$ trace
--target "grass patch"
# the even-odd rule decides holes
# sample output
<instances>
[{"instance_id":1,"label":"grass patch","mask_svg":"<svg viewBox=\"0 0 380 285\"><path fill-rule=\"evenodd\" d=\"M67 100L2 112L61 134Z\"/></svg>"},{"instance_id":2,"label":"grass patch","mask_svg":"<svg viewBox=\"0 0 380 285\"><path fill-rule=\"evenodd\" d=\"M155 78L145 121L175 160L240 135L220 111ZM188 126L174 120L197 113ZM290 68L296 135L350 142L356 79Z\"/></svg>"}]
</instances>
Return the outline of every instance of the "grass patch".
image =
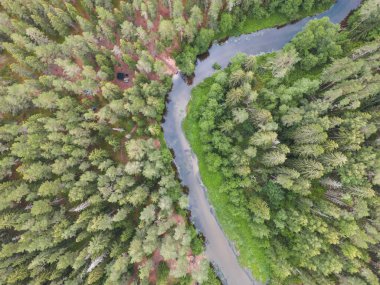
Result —
<instances>
[{"instance_id":1,"label":"grass patch","mask_svg":"<svg viewBox=\"0 0 380 285\"><path fill-rule=\"evenodd\" d=\"M228 238L235 243L236 247L240 254L239 260L243 266L248 268L252 271L255 278L265 281L269 278L269 265L264 246L261 241L252 236L249 218L236 213L234 206L230 204L228 194L219 192L220 187L224 182L224 176L220 173L211 171L208 166L209 161L206 161L205 153L200 138L200 131L197 120L194 116L194 111L202 107L207 99L208 91L214 79L210 77L192 90L192 98L189 105L188 114L184 121L183 126L186 136L198 158L200 171L204 185L207 187L209 200L214 207L219 221Z\"/></svg>"},{"instance_id":2,"label":"grass patch","mask_svg":"<svg viewBox=\"0 0 380 285\"><path fill-rule=\"evenodd\" d=\"M264 29L271 28L284 25L294 21L300 20L306 17L315 15L323 12L330 8L330 7L336 2L332 0L331 2L321 6L313 8L311 11L307 11L303 10L299 11L295 17L289 17L285 15L278 12L273 13L269 17L260 19L253 17L248 18L240 23L230 31L225 33L221 33L216 34L215 39L218 40L226 38L230 36L239 36L239 35L252 33Z\"/></svg>"}]
</instances>

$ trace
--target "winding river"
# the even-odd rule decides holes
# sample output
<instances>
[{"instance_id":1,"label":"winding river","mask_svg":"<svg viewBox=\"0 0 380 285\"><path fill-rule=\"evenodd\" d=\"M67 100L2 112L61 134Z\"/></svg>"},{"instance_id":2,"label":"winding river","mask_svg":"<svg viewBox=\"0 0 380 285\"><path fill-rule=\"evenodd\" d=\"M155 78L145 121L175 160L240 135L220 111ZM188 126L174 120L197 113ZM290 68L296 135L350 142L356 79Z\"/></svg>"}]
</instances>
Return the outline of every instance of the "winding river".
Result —
<instances>
[{"instance_id":1,"label":"winding river","mask_svg":"<svg viewBox=\"0 0 380 285\"><path fill-rule=\"evenodd\" d=\"M186 115L186 108L191 97L191 89L206 78L212 75L214 71L212 65L217 61L223 68L227 66L231 58L239 52L255 55L279 50L287 43L312 19L327 16L335 23L340 23L354 9L360 5L361 0L339 0L329 10L314 17L308 17L296 23L279 28L266 29L250 34L230 38L223 44L215 43L209 50L209 55L205 60L197 62L193 83L189 85L178 75L173 76L173 88L169 95L167 105L167 111L163 125L164 135L167 144L175 153L175 161L182 184L189 188L189 208L191 212L191 218L196 227L206 237L206 254L208 258L218 269L218 274L224 284L233 285L251 285L262 284L253 278L247 269L242 268L237 260L237 256L230 241L226 237L215 216L207 197L207 191L202 182L199 171L197 159L190 146L182 129L182 122Z\"/></svg>"}]
</instances>

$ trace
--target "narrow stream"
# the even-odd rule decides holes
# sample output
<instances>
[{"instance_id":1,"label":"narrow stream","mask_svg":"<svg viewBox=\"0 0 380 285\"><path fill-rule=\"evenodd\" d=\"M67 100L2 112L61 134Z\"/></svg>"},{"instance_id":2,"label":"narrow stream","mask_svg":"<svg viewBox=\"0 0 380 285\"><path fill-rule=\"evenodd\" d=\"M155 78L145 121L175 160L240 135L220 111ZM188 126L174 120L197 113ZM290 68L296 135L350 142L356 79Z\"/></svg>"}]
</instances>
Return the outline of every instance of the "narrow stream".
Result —
<instances>
[{"instance_id":1,"label":"narrow stream","mask_svg":"<svg viewBox=\"0 0 380 285\"><path fill-rule=\"evenodd\" d=\"M167 105L167 111L163 125L164 135L167 145L174 151L176 164L182 184L189 188L189 208L191 212L191 218L196 227L206 237L206 254L208 258L218 269L218 274L224 284L233 285L244 285L261 284L252 277L248 270L241 267L231 243L226 237L215 216L207 197L207 190L204 186L200 177L197 159L190 146L182 129L182 122L186 115L186 108L191 97L191 89L206 78L212 75L214 71L212 65L217 61L224 69L228 64L231 58L239 52L255 55L279 50L287 43L312 19L328 16L333 23L340 23L354 9L360 5L361 0L338 0L336 4L327 11L316 16L306 18L296 23L279 28L267 29L250 34L230 38L224 44L214 44L209 50L209 55L205 60L197 62L193 83L189 85L178 75L173 76L173 88L169 95Z\"/></svg>"}]
</instances>

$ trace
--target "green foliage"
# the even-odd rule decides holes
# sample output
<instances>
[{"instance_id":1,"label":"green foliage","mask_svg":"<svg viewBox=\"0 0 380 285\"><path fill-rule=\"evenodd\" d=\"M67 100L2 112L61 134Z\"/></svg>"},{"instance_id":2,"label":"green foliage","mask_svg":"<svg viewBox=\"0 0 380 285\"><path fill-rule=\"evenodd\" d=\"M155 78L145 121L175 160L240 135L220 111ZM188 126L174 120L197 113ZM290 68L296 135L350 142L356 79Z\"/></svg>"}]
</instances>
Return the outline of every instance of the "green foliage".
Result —
<instances>
[{"instance_id":1,"label":"green foliage","mask_svg":"<svg viewBox=\"0 0 380 285\"><path fill-rule=\"evenodd\" d=\"M167 284L167 280L169 275L170 270L167 264L166 263L161 261L158 266L157 273L157 283L158 285L162 285Z\"/></svg>"},{"instance_id":2,"label":"green foliage","mask_svg":"<svg viewBox=\"0 0 380 285\"><path fill-rule=\"evenodd\" d=\"M199 166L203 182L207 188L210 201L215 208L218 219L228 237L235 242L240 249L240 259L243 265L249 268L254 273L256 278L267 279L269 275L268 270L269 265L267 261L265 250L261 245L265 245L261 241L252 237L251 231L253 231L245 211L242 207L237 208L229 202L229 193L222 191L223 188L224 178L221 171L215 172L208 166L215 163L206 156L206 152L203 148L204 144L200 137L204 135L198 123L199 117L197 110L201 110L202 106L206 104L211 87L213 83L213 78L209 78L193 89L191 105L189 107L189 112L183 125L186 135L190 142L193 150L197 155L199 162Z\"/></svg>"},{"instance_id":3,"label":"green foliage","mask_svg":"<svg viewBox=\"0 0 380 285\"><path fill-rule=\"evenodd\" d=\"M191 246L193 253L197 255L202 253L204 250L204 241L199 237L195 234L191 244Z\"/></svg>"},{"instance_id":4,"label":"green foliage","mask_svg":"<svg viewBox=\"0 0 380 285\"><path fill-rule=\"evenodd\" d=\"M162 284L167 284L167 276L204 279L204 275L187 271L189 263L185 256L194 249L198 255L203 254L203 242L194 234L185 218L177 223L172 216L186 215L186 198L171 166L172 156L162 140L160 125L164 112L166 95L172 86L166 62L174 51L166 48L179 38L194 39L202 21L204 11L193 8L188 26L181 1L174 2L172 17L158 9L157 1L132 1L85 0L73 2L4 0L0 5L0 48L5 60L0 62L9 65L0 83L0 201L0 284L11 284L118 284L135 282L145 284L151 271L158 270L153 258L179 263L179 267L161 269ZM197 41L202 49L209 38L210 30L205 30ZM118 73L128 74L128 80L119 80L114 77ZM158 23L158 30L153 29L153 23Z\"/></svg>"},{"instance_id":5,"label":"green foliage","mask_svg":"<svg viewBox=\"0 0 380 285\"><path fill-rule=\"evenodd\" d=\"M165 41L171 41L173 40L175 35L176 35L175 31L174 26L170 20L164 20L160 22L159 31L161 38Z\"/></svg>"},{"instance_id":6,"label":"green foliage","mask_svg":"<svg viewBox=\"0 0 380 285\"><path fill-rule=\"evenodd\" d=\"M227 13L223 13L221 16L220 24L219 24L221 32L223 33L227 33L230 32L233 27L234 23L234 19L233 16Z\"/></svg>"},{"instance_id":7,"label":"green foliage","mask_svg":"<svg viewBox=\"0 0 380 285\"><path fill-rule=\"evenodd\" d=\"M210 29L208 29L202 28L197 36L195 40L195 46L197 49L197 54L201 54L206 52L211 44L211 43L214 38L214 31Z\"/></svg>"},{"instance_id":8,"label":"green foliage","mask_svg":"<svg viewBox=\"0 0 380 285\"><path fill-rule=\"evenodd\" d=\"M266 71L252 75L247 67L248 57L239 55L226 70L220 71L193 89L193 96L184 125L185 132L199 160L201 174L221 225L229 237L237 246L242 264L252 269L255 277L269 276L272 284L334 284L339 280L340 284L378 284L378 272L370 265L378 262L376 251L379 241L379 228L372 223L379 215L376 172L380 161L378 139L379 106L377 98L379 93L378 72L380 48L378 41L363 44L346 57L332 60L343 55L337 27L323 19L312 22L282 51L275 55L260 57L256 60L269 69L273 75L269 77ZM257 247L249 242L266 245L264 249L269 262L269 269L260 272L268 260L261 260ZM322 72L308 73L299 69L307 70L316 66L324 67ZM310 56L317 58L316 64L309 61ZM246 253L255 250L255 255L250 256ZM291 65L277 64L291 61Z\"/></svg>"},{"instance_id":9,"label":"green foliage","mask_svg":"<svg viewBox=\"0 0 380 285\"><path fill-rule=\"evenodd\" d=\"M300 64L303 69L308 70L326 63L333 58L338 58L342 53L342 49L339 43L339 38L338 34L339 30L339 26L331 23L327 17L317 20L313 20L309 22L303 31L293 38L290 45L293 46L301 58Z\"/></svg>"},{"instance_id":10,"label":"green foliage","mask_svg":"<svg viewBox=\"0 0 380 285\"><path fill-rule=\"evenodd\" d=\"M210 268L208 271L208 277L207 281L206 281L202 284L209 285L221 285L221 281L219 279L216 275L215 271Z\"/></svg>"},{"instance_id":11,"label":"green foliage","mask_svg":"<svg viewBox=\"0 0 380 285\"><path fill-rule=\"evenodd\" d=\"M183 51L176 56L176 62L180 69L182 73L189 76L193 74L195 67L194 60L198 53L196 49L192 47L188 46L186 46Z\"/></svg>"},{"instance_id":12,"label":"green foliage","mask_svg":"<svg viewBox=\"0 0 380 285\"><path fill-rule=\"evenodd\" d=\"M380 3L375 0L369 0L364 2L362 6L359 10L355 12L353 16L348 20L349 32L352 38L356 40L373 40L379 37L380 33Z\"/></svg>"},{"instance_id":13,"label":"green foliage","mask_svg":"<svg viewBox=\"0 0 380 285\"><path fill-rule=\"evenodd\" d=\"M85 0L81 1L5 0L0 3L0 48L7 60L1 71L0 102L1 123L0 130L0 226L1 232L0 265L0 284L7 284L109 284L134 283L145 284L151 271L157 270L164 285L168 275L185 285L196 281L206 284L219 284L206 259L188 273L188 252L201 255L204 243L189 227L188 222L174 222L173 215L185 213L186 199L171 167L172 156L161 139L160 123L164 113L166 95L172 86L165 65L180 44L190 44L177 55L177 64L185 74L192 74L196 55L206 51L213 40L220 35L213 31L229 34L246 29L255 30L288 21L289 17L278 14L280 10L293 18L297 11L312 11L321 5L312 1L273 3L249 1L234 6L233 2L214 1L209 5L204 1L133 1ZM333 128L340 126L339 141L325 140L322 146L298 145L296 150L278 146L280 152L266 158L268 168L282 162L282 158L289 153L300 153L301 158L292 162L298 165L312 160L320 163L327 172L338 167L343 183L355 185L338 202L353 208L356 219L363 219L372 214L372 203L356 197L374 198L374 189L360 182L365 178L367 161L375 163L374 146L368 146L351 168L353 158L333 144L346 145L348 150L359 151L364 143L376 134L377 128L372 114L363 114L350 120L329 122L321 119L318 141ZM271 206L264 197L248 200L227 192L228 188L239 189L239 181L230 175L226 155L210 154L213 169L223 169L212 182L224 192L222 196L213 190L212 199L221 199L226 210L224 224L231 215L235 218L228 231L235 239L240 238L238 246L246 245L250 250L240 255L244 263L264 278L268 277L269 267L264 253L267 246L268 228L265 224L274 217L277 224L287 229L286 219L296 220L297 216L283 213L273 216ZM255 80L256 62L251 58L244 61L243 72L235 72L228 83L227 73L219 73L212 91L214 100L207 115L212 115L230 84L236 89L229 97L230 117L223 121L223 127L214 137L204 136L221 151L231 149L235 141L229 138L235 123L248 131L252 113L240 105L244 102L254 102L260 95L249 87ZM303 114L287 103L316 91L315 82L301 81L288 90L278 90L287 96L272 103L272 111L281 102L281 112L287 112L289 106L298 116L294 120L289 112L285 120L291 127L303 120ZM300 180L295 172L282 170L273 175L282 178L263 186L278 204L285 203L284 190L277 185L296 185L295 192L304 194L316 185ZM230 157L238 175L251 175L250 160L263 158L261 144L243 150L251 159ZM344 248L344 254L354 271L357 258L366 259L362 249L372 241L356 238L364 241L353 246L348 243ZM265 131L277 133L280 124L276 116L271 119L263 108L255 118L256 122L268 123ZM339 261L320 258L315 261L328 272L340 271ZM352 96L336 103L339 108L358 108L362 99ZM356 63L350 74L342 70L333 79L340 84L339 77L361 75L364 64ZM348 220L339 224L348 239L359 227ZM362 268L362 277L347 276L347 280L375 280L369 269ZM284 66L284 78L299 61L293 52L284 56L292 59L292 64ZM344 97L347 87L339 86L342 91L326 94L326 98ZM210 118L200 131L212 130L216 122ZM128 73L128 82L117 81L115 74ZM164 259L157 268L153 260L159 253ZM163 268L168 260L178 263L176 268ZM243 26L236 27L236 19L243 20L251 16ZM240 144L250 144L242 135L237 134ZM326 185L339 185L335 181L323 180ZM221 185L225 176L230 180L227 185ZM255 179L243 179L245 186ZM328 238L336 241L334 231ZM336 202L337 197L330 195L331 201ZM319 164L315 164L317 170L323 171ZM262 22L255 20L268 15ZM321 147L331 150L322 153ZM319 155L310 155L316 149ZM329 215L338 215L331 209ZM300 226L294 222L294 231ZM300 169L298 175L305 175Z\"/></svg>"},{"instance_id":14,"label":"green foliage","mask_svg":"<svg viewBox=\"0 0 380 285\"><path fill-rule=\"evenodd\" d=\"M214 63L212 67L213 67L214 70L220 70L221 68L221 67L218 63Z\"/></svg>"},{"instance_id":15,"label":"green foliage","mask_svg":"<svg viewBox=\"0 0 380 285\"><path fill-rule=\"evenodd\" d=\"M217 32L211 40L219 40L224 39L230 36L237 36L254 32L263 29L283 25L295 20L301 19L308 16L314 15L327 9L334 1L330 0L318 1L310 0L298 1L300 0L290 1L275 1L271 1L263 3L252 1L247 1L242 5L235 5L235 1L228 1L227 5L228 11L221 13ZM182 49L176 56L176 63L185 75L192 75L194 71L194 64L196 56L204 52L194 48L193 37L189 37L189 43L183 42ZM284 8L279 7L279 2L282 2L284 7L288 5L296 8L289 14L284 14ZM198 22L202 19L198 14L197 18ZM218 6L217 2L214 7ZM193 24L193 21L188 21Z\"/></svg>"}]
</instances>

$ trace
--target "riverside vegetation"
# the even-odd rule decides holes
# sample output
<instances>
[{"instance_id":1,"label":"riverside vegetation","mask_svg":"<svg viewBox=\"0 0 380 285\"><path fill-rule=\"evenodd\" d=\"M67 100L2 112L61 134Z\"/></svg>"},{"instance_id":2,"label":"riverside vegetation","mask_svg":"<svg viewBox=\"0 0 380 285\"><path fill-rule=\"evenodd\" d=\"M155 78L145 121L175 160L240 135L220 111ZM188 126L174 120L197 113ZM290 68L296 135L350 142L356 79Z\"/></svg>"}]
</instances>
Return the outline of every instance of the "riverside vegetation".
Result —
<instances>
[{"instance_id":1,"label":"riverside vegetation","mask_svg":"<svg viewBox=\"0 0 380 285\"><path fill-rule=\"evenodd\" d=\"M376 0L369 0L344 23L345 29L333 24L326 18L311 21L296 37L279 52L260 56L237 55L225 70L220 70L193 89L187 117L184 123L185 132L199 160L201 175L218 218L226 234L236 245L242 264L252 269L256 277L269 279L269 284L332 284L379 285L380 199L379 193L380 177L380 100L380 3Z\"/></svg>"},{"instance_id":2,"label":"riverside vegetation","mask_svg":"<svg viewBox=\"0 0 380 285\"><path fill-rule=\"evenodd\" d=\"M2 0L0 4L0 48L1 52L0 121L0 284L190 284L194 282L205 284L219 284L204 255L202 241L187 218L187 197L183 192L171 166L172 156L163 141L160 125L164 112L165 98L171 86L170 75L177 71L172 57L176 54L177 64L190 74L196 54L204 52L217 35L233 33L243 18L275 24L295 18L301 13L310 14L329 5L331 1L298 0L288 1L218 0L210 1L148 0L119 1L103 0L30 0ZM116 79L116 73L128 74L129 82Z\"/></svg>"}]
</instances>

